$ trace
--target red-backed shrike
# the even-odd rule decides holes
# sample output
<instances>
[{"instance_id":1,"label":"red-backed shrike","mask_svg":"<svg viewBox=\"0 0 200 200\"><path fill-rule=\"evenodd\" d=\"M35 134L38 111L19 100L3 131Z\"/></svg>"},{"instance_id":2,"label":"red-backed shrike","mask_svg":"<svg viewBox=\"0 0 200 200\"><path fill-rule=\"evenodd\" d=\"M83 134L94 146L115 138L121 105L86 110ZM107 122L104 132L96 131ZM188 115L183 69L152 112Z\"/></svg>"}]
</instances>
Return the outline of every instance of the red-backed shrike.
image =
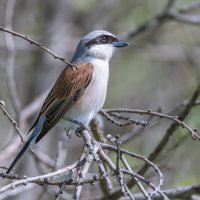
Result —
<instances>
[{"instance_id":1,"label":"red-backed shrike","mask_svg":"<svg viewBox=\"0 0 200 200\"><path fill-rule=\"evenodd\" d=\"M82 38L78 45L75 53L71 61L78 69L74 70L69 65L65 68L58 78L43 104L42 108L37 119L32 127L33 131L26 143L16 157L7 171L6 174L8 174L29 146L40 141L55 125L67 129L76 129L78 125L71 121L75 120L81 123L85 126L88 126L91 121L102 107L106 97L107 86L109 74L109 62L116 48L128 46L128 43L120 40L112 34L103 30L99 30L91 32Z\"/></svg>"}]
</instances>

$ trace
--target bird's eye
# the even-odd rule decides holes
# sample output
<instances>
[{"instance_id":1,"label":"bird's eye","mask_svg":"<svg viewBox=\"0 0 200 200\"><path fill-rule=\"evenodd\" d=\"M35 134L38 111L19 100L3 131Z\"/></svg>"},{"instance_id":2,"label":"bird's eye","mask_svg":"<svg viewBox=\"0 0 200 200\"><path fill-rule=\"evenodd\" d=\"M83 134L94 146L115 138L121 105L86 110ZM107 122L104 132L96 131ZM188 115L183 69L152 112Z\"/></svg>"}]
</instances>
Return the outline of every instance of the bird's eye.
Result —
<instances>
[{"instance_id":1,"label":"bird's eye","mask_svg":"<svg viewBox=\"0 0 200 200\"><path fill-rule=\"evenodd\" d=\"M103 43L107 43L109 39L108 36L104 35L100 37L100 41Z\"/></svg>"}]
</instances>

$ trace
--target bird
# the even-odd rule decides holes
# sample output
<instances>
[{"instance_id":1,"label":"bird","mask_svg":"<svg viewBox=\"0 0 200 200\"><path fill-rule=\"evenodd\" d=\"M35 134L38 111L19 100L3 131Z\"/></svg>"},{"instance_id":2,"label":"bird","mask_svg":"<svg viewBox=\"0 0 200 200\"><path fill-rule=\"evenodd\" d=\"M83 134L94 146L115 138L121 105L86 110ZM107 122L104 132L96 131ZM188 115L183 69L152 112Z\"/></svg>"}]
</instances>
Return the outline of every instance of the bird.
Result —
<instances>
[{"instance_id":1,"label":"bird","mask_svg":"<svg viewBox=\"0 0 200 200\"><path fill-rule=\"evenodd\" d=\"M103 30L96 30L85 35L78 44L73 57L70 62L77 68L74 69L68 64L61 73L44 101L42 107L36 120L28 132L28 133L32 132L30 136L6 172L8 175L10 172L28 148L39 142L54 126L62 127L60 128L75 130L81 124L88 128L90 122L103 106L106 98L108 80L109 76L109 62L117 48L125 47L129 44L125 41L121 40L110 32Z\"/></svg>"}]
</instances>

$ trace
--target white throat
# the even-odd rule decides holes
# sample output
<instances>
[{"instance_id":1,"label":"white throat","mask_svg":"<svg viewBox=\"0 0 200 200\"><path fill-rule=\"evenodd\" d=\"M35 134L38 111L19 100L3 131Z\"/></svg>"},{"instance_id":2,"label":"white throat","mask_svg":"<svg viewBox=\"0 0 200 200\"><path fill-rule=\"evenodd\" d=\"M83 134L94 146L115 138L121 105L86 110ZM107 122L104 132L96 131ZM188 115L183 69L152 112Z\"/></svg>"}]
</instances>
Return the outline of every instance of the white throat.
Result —
<instances>
[{"instance_id":1,"label":"white throat","mask_svg":"<svg viewBox=\"0 0 200 200\"><path fill-rule=\"evenodd\" d=\"M101 60L109 62L109 61L115 52L115 47L113 45L109 44L101 44L99 45L95 45L93 46L85 52L86 54L86 56L96 59L101 59Z\"/></svg>"}]
</instances>

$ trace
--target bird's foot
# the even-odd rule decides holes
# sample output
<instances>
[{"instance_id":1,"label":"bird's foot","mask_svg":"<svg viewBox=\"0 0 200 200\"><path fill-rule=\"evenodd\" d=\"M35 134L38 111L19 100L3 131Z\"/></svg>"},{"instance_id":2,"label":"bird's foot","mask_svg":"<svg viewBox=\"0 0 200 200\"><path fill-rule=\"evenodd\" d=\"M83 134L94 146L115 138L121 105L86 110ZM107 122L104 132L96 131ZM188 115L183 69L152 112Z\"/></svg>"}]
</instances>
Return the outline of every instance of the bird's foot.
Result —
<instances>
[{"instance_id":1,"label":"bird's foot","mask_svg":"<svg viewBox=\"0 0 200 200\"><path fill-rule=\"evenodd\" d=\"M76 136L81 137L81 134L84 129L85 131L85 127L79 126L81 127L78 127L75 131Z\"/></svg>"},{"instance_id":2,"label":"bird's foot","mask_svg":"<svg viewBox=\"0 0 200 200\"><path fill-rule=\"evenodd\" d=\"M70 140L73 132L73 129L69 128L70 129L64 129L66 133L66 135Z\"/></svg>"},{"instance_id":3,"label":"bird's foot","mask_svg":"<svg viewBox=\"0 0 200 200\"><path fill-rule=\"evenodd\" d=\"M81 132L84 130L88 130L86 131L90 132L89 128L82 123L82 122L69 118L63 118L66 120L75 124L79 126L75 131L75 134L79 137L81 137Z\"/></svg>"}]
</instances>

